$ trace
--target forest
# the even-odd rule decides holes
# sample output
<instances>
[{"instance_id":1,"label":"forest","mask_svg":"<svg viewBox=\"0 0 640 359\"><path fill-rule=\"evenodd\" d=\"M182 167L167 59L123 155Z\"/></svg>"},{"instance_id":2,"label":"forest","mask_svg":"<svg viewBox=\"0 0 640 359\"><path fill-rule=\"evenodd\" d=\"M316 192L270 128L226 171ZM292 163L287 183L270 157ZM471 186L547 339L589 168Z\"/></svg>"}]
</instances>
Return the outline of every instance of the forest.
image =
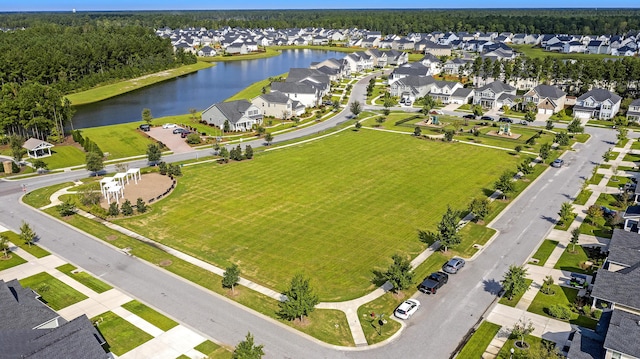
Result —
<instances>
[{"instance_id":1,"label":"forest","mask_svg":"<svg viewBox=\"0 0 640 359\"><path fill-rule=\"evenodd\" d=\"M636 9L455 9L448 10L406 9L399 10L387 9L378 10L357 9L343 10L252 10L141 12L97 12L67 13L40 13L36 14L16 13L8 13L0 14L0 27L10 28L29 27L44 23L54 23L67 26L82 26L90 24L112 27L132 25L150 28L158 28L166 26L173 28L202 27L209 29L216 29L227 26L233 27L264 28L272 27L277 29L301 27L350 28L354 27L377 31L387 34L405 35L411 32L456 31L489 31L523 33L599 34L623 34L630 30L640 30L640 10Z\"/></svg>"}]
</instances>

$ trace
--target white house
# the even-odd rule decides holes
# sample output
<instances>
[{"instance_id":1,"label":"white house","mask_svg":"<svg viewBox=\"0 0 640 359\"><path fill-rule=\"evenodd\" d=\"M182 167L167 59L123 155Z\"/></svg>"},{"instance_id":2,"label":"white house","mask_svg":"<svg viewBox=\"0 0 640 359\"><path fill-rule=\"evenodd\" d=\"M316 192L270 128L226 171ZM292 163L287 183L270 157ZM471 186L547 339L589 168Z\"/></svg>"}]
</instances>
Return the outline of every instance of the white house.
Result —
<instances>
[{"instance_id":1,"label":"white house","mask_svg":"<svg viewBox=\"0 0 640 359\"><path fill-rule=\"evenodd\" d=\"M616 94L605 89L596 88L584 94L577 99L574 107L573 112L575 118L586 119L594 118L595 119L608 120L613 118L618 112L620 108L622 98Z\"/></svg>"},{"instance_id":2,"label":"white house","mask_svg":"<svg viewBox=\"0 0 640 359\"><path fill-rule=\"evenodd\" d=\"M214 104L202 112L202 120L209 124L224 130L224 125L228 120L230 131L246 131L251 130L253 126L262 123L263 116L260 109L246 100L239 100L235 101L225 102Z\"/></svg>"},{"instance_id":3,"label":"white house","mask_svg":"<svg viewBox=\"0 0 640 359\"><path fill-rule=\"evenodd\" d=\"M270 93L261 95L252 100L252 104L257 107L262 111L263 116L270 116L278 118L286 119L292 116L301 116L305 111L305 107L299 101L295 101L291 99L285 94L278 91L275 91Z\"/></svg>"}]
</instances>

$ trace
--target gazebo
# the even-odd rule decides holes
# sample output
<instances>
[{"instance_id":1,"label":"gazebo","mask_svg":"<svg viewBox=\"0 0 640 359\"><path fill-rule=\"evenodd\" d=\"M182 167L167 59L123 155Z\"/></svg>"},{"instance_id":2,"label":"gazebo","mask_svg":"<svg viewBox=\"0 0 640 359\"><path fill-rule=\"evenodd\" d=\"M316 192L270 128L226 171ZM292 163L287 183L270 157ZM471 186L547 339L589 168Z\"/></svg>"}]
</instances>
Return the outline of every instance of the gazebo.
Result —
<instances>
[{"instance_id":1,"label":"gazebo","mask_svg":"<svg viewBox=\"0 0 640 359\"><path fill-rule=\"evenodd\" d=\"M34 138L30 138L21 146L26 149L29 157L32 158L39 159L37 158L47 157L51 156L51 149L54 145L44 141Z\"/></svg>"}]
</instances>

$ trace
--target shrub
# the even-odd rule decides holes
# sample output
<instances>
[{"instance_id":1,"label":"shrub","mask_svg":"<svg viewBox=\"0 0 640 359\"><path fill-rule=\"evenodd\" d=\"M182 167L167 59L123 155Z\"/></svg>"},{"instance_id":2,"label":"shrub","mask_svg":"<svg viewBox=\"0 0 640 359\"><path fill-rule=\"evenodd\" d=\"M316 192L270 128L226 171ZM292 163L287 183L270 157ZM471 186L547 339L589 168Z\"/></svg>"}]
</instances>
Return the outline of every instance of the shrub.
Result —
<instances>
[{"instance_id":1,"label":"shrub","mask_svg":"<svg viewBox=\"0 0 640 359\"><path fill-rule=\"evenodd\" d=\"M592 312L593 319L594 318L596 319L599 320L602 314L602 311L600 310L596 310Z\"/></svg>"},{"instance_id":2,"label":"shrub","mask_svg":"<svg viewBox=\"0 0 640 359\"><path fill-rule=\"evenodd\" d=\"M166 175L167 173L167 164L165 162L161 162L157 164L159 165L158 166L159 172L162 175Z\"/></svg>"},{"instance_id":3,"label":"shrub","mask_svg":"<svg viewBox=\"0 0 640 359\"><path fill-rule=\"evenodd\" d=\"M16 162L12 162L12 173L18 173L20 172L20 168Z\"/></svg>"},{"instance_id":4,"label":"shrub","mask_svg":"<svg viewBox=\"0 0 640 359\"><path fill-rule=\"evenodd\" d=\"M136 204L136 209L138 212L139 213L143 213L147 211L147 206L143 199L142 198L138 198Z\"/></svg>"},{"instance_id":5,"label":"shrub","mask_svg":"<svg viewBox=\"0 0 640 359\"><path fill-rule=\"evenodd\" d=\"M133 208L130 201L128 199L122 204L121 209L122 215L129 216L133 214Z\"/></svg>"},{"instance_id":6,"label":"shrub","mask_svg":"<svg viewBox=\"0 0 640 359\"><path fill-rule=\"evenodd\" d=\"M176 164L170 164L168 170L169 175L174 176L181 176L181 169L180 165Z\"/></svg>"},{"instance_id":7,"label":"shrub","mask_svg":"<svg viewBox=\"0 0 640 359\"><path fill-rule=\"evenodd\" d=\"M109 207L108 211L108 215L113 216L118 216L120 212L120 210L117 203L116 202L112 202Z\"/></svg>"},{"instance_id":8,"label":"shrub","mask_svg":"<svg viewBox=\"0 0 640 359\"><path fill-rule=\"evenodd\" d=\"M57 208L60 215L60 216L64 217L72 215L76 213L76 208L74 204L69 200L68 200L57 206Z\"/></svg>"},{"instance_id":9,"label":"shrub","mask_svg":"<svg viewBox=\"0 0 640 359\"><path fill-rule=\"evenodd\" d=\"M189 133L191 134L187 135L186 142L189 144L200 144L201 142L201 138L199 134L195 133Z\"/></svg>"},{"instance_id":10,"label":"shrub","mask_svg":"<svg viewBox=\"0 0 640 359\"><path fill-rule=\"evenodd\" d=\"M561 319L562 320L566 320L570 318L572 313L570 309L567 306L559 304L554 304L548 308L548 314L555 318Z\"/></svg>"}]
</instances>

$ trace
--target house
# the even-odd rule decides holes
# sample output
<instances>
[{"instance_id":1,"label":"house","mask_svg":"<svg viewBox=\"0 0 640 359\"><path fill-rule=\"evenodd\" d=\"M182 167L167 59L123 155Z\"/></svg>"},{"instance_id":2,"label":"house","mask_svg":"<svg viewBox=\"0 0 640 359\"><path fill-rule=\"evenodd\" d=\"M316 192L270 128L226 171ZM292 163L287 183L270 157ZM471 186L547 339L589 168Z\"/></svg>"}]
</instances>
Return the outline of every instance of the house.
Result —
<instances>
[{"instance_id":1,"label":"house","mask_svg":"<svg viewBox=\"0 0 640 359\"><path fill-rule=\"evenodd\" d=\"M286 119L292 116L301 116L305 111L305 106L298 101L291 100L287 95L278 91L275 91L270 93L261 95L252 100L252 104L261 110L263 116L268 116Z\"/></svg>"},{"instance_id":2,"label":"house","mask_svg":"<svg viewBox=\"0 0 640 359\"><path fill-rule=\"evenodd\" d=\"M470 103L472 101L473 97L474 90L471 88L466 88L462 87L464 88L459 88L454 91L449 98L449 103L462 105Z\"/></svg>"},{"instance_id":3,"label":"house","mask_svg":"<svg viewBox=\"0 0 640 359\"><path fill-rule=\"evenodd\" d=\"M205 46L198 51L198 56L205 57L209 57L216 56L216 54L217 54L215 50L209 46Z\"/></svg>"},{"instance_id":4,"label":"house","mask_svg":"<svg viewBox=\"0 0 640 359\"><path fill-rule=\"evenodd\" d=\"M592 118L596 119L607 120L612 119L618 112L620 108L622 98L616 94L605 89L596 88L584 94L577 99L573 111L575 118L584 119L588 119Z\"/></svg>"},{"instance_id":5,"label":"house","mask_svg":"<svg viewBox=\"0 0 640 359\"><path fill-rule=\"evenodd\" d=\"M226 53L234 55L234 54L238 54L242 55L250 53L246 45L245 45L243 41L242 43L233 43L226 47L225 52L226 50Z\"/></svg>"},{"instance_id":6,"label":"house","mask_svg":"<svg viewBox=\"0 0 640 359\"><path fill-rule=\"evenodd\" d=\"M514 102L516 94L516 88L500 81L495 81L475 90L473 97L473 104L479 105L484 108L493 109L498 109L505 105L510 107L516 102Z\"/></svg>"},{"instance_id":7,"label":"house","mask_svg":"<svg viewBox=\"0 0 640 359\"><path fill-rule=\"evenodd\" d=\"M436 56L451 56L451 46L448 44L442 44L436 43L429 41L424 46L424 53L426 54L430 54Z\"/></svg>"},{"instance_id":8,"label":"house","mask_svg":"<svg viewBox=\"0 0 640 359\"><path fill-rule=\"evenodd\" d=\"M586 46L582 43L578 41L571 41L567 43L564 43L562 51L564 53L584 53L586 50Z\"/></svg>"},{"instance_id":9,"label":"house","mask_svg":"<svg viewBox=\"0 0 640 359\"><path fill-rule=\"evenodd\" d=\"M606 54L610 52L609 46L603 41L596 40L592 40L587 44L587 48L586 52L590 54Z\"/></svg>"},{"instance_id":10,"label":"house","mask_svg":"<svg viewBox=\"0 0 640 359\"><path fill-rule=\"evenodd\" d=\"M412 102L427 95L431 91L432 87L435 82L434 78L430 76L407 76L394 81L390 86L390 91L391 95L403 99L408 99Z\"/></svg>"},{"instance_id":11,"label":"house","mask_svg":"<svg viewBox=\"0 0 640 359\"><path fill-rule=\"evenodd\" d=\"M447 81L435 81L430 90L428 94L431 97L435 100L440 100L443 104L447 104L451 102L451 97L458 89L463 89L463 85L459 82Z\"/></svg>"},{"instance_id":12,"label":"house","mask_svg":"<svg viewBox=\"0 0 640 359\"><path fill-rule=\"evenodd\" d=\"M410 64L406 64L394 69L389 78L390 83L398 79L409 76L429 76L431 73L431 69L425 66L420 62L415 62Z\"/></svg>"},{"instance_id":13,"label":"house","mask_svg":"<svg viewBox=\"0 0 640 359\"><path fill-rule=\"evenodd\" d=\"M466 76L470 74L470 68L472 61L460 58L455 58L444 63L443 68L443 72L446 74L453 75L462 74Z\"/></svg>"},{"instance_id":14,"label":"house","mask_svg":"<svg viewBox=\"0 0 640 359\"><path fill-rule=\"evenodd\" d=\"M399 66L405 64L408 62L408 53L394 50L391 50L387 52L387 61L388 65L392 65Z\"/></svg>"},{"instance_id":15,"label":"house","mask_svg":"<svg viewBox=\"0 0 640 359\"><path fill-rule=\"evenodd\" d=\"M246 100L236 100L238 101L223 102L215 104L206 109L202 113L202 120L211 125L212 125L224 130L225 124L228 121L230 131L246 131L251 130L254 125L262 124L262 116L260 109Z\"/></svg>"},{"instance_id":16,"label":"house","mask_svg":"<svg viewBox=\"0 0 640 359\"><path fill-rule=\"evenodd\" d=\"M107 359L112 357L111 353L106 353L102 346L106 344L105 339L89 320L85 314L68 322L41 301L39 295L31 289L22 287L17 280L6 281L0 280L0 337L1 358L57 358L80 359Z\"/></svg>"},{"instance_id":17,"label":"house","mask_svg":"<svg viewBox=\"0 0 640 359\"><path fill-rule=\"evenodd\" d=\"M640 99L635 99L630 103L626 116L629 121L638 122L640 122Z\"/></svg>"},{"instance_id":18,"label":"house","mask_svg":"<svg viewBox=\"0 0 640 359\"><path fill-rule=\"evenodd\" d=\"M375 49L369 49L364 52L371 56L373 64L374 67L381 68L386 66L388 61L387 55L387 51L382 51Z\"/></svg>"},{"instance_id":19,"label":"house","mask_svg":"<svg viewBox=\"0 0 640 359\"><path fill-rule=\"evenodd\" d=\"M271 91L278 91L286 95L293 100L299 102L306 107L314 107L319 105L322 97L318 88L309 83L295 82L274 82L271 86Z\"/></svg>"},{"instance_id":20,"label":"house","mask_svg":"<svg viewBox=\"0 0 640 359\"><path fill-rule=\"evenodd\" d=\"M427 53L419 62L423 64L425 67L429 68L429 75L433 75L438 74L442 71L442 62L439 58L434 55Z\"/></svg>"},{"instance_id":21,"label":"house","mask_svg":"<svg viewBox=\"0 0 640 359\"><path fill-rule=\"evenodd\" d=\"M523 97L523 104L531 102L536 104L538 113L541 114L548 114L550 115L558 112L563 109L566 101L566 93L555 86L541 84L526 92Z\"/></svg>"},{"instance_id":22,"label":"house","mask_svg":"<svg viewBox=\"0 0 640 359\"><path fill-rule=\"evenodd\" d=\"M51 156L51 149L54 145L44 141L34 138L30 138L21 146L27 150L28 157L37 159L40 158L47 157Z\"/></svg>"}]
</instances>

